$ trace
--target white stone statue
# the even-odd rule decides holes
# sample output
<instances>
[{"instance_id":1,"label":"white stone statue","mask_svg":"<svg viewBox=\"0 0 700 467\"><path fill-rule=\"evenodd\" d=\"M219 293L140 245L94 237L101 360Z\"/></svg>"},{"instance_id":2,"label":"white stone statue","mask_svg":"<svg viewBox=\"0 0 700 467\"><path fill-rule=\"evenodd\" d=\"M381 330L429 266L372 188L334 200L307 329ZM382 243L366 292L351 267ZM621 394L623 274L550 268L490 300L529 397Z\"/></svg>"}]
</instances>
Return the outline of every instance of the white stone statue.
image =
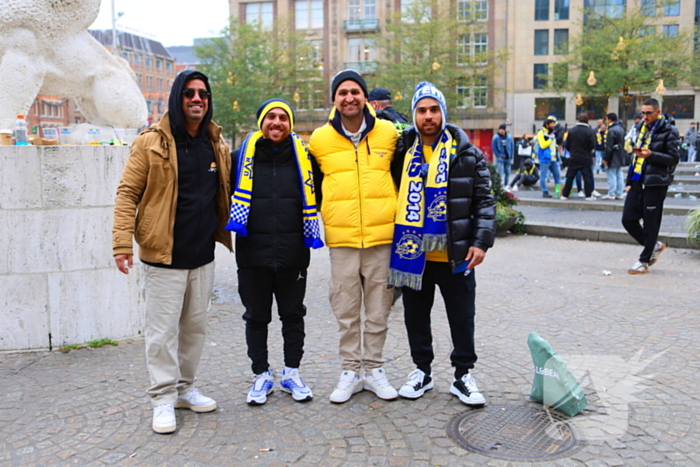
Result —
<instances>
[{"instance_id":1,"label":"white stone statue","mask_svg":"<svg viewBox=\"0 0 700 467\"><path fill-rule=\"evenodd\" d=\"M113 55L91 36L87 29L95 20L99 12L100 0L0 0L0 128L13 128L18 114L26 115L36 96L42 94L75 98L82 113L89 122L98 125L110 125L123 128L138 128L146 123L147 111L145 100L135 80L135 76L125 60Z\"/></svg>"}]
</instances>

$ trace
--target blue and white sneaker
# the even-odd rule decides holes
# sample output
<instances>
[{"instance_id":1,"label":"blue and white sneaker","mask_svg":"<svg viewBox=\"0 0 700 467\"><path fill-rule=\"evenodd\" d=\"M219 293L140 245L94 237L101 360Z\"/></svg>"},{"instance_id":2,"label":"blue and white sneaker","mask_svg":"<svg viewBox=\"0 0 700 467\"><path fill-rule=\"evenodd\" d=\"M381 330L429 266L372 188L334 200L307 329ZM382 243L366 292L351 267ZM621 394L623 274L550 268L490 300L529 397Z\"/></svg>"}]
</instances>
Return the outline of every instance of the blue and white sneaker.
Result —
<instances>
[{"instance_id":1,"label":"blue and white sneaker","mask_svg":"<svg viewBox=\"0 0 700 467\"><path fill-rule=\"evenodd\" d=\"M282 377L279 383L282 391L290 393L295 401L300 402L310 401L313 397L312 391L306 385L300 375L297 368L293 368L285 367L282 373Z\"/></svg>"},{"instance_id":2,"label":"blue and white sneaker","mask_svg":"<svg viewBox=\"0 0 700 467\"><path fill-rule=\"evenodd\" d=\"M267 396L273 392L274 384L274 374L269 370L255 376L253 385L247 396L247 403L251 405L260 405L265 404L267 400Z\"/></svg>"}]
</instances>

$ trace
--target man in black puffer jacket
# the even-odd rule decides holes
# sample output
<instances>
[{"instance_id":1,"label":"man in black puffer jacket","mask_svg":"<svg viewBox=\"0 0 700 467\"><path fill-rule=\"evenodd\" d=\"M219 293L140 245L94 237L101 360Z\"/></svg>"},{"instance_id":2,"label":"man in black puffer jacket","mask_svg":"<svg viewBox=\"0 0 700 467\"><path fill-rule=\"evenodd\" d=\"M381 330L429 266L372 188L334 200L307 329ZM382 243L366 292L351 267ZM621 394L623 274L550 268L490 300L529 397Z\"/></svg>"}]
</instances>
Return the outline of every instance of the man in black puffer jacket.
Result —
<instances>
[{"instance_id":1,"label":"man in black puffer jacket","mask_svg":"<svg viewBox=\"0 0 700 467\"><path fill-rule=\"evenodd\" d=\"M658 235L661 223L664 203L669 185L673 182L675 168L679 161L680 141L678 130L667 116L662 115L659 102L651 97L644 102L642 108L643 121L637 125L637 139L633 141L634 155L628 173L626 190L627 194L622 217L622 225L638 243L644 247L638 261L628 270L629 274L647 274L649 266L654 265L660 254L665 248L665 244L658 242ZM639 224L643 219L643 225Z\"/></svg>"},{"instance_id":2,"label":"man in black puffer jacket","mask_svg":"<svg viewBox=\"0 0 700 467\"><path fill-rule=\"evenodd\" d=\"M247 399L247 404L260 405L265 403L274 386L274 373L269 367L267 346L268 326L271 321L272 300L274 295L282 324L285 366L280 383L281 389L292 394L295 401L312 400L313 394L300 377L298 369L303 355L305 307L303 303L306 289L307 270L310 259L309 247L317 248L323 245L320 239L315 207L310 162L306 149L298 135L292 133L294 118L292 109L285 101L274 99L263 103L257 113L258 124L261 130L248 135L240 148L232 153L233 167L230 184L233 188L231 215L227 228L236 232L236 257L238 268L239 292L245 309L246 339L255 377Z\"/></svg>"},{"instance_id":3,"label":"man in black puffer jacket","mask_svg":"<svg viewBox=\"0 0 700 467\"><path fill-rule=\"evenodd\" d=\"M454 349L450 359L455 369L451 392L467 405L482 405L486 402L469 372L477 360L474 342L475 286L474 268L482 262L486 252L494 243L495 222L495 200L491 192L490 175L482 152L471 143L462 129L446 123L447 112L443 95L432 83L422 82L417 87L412 103L414 127L407 128L400 137L392 166L392 174L399 188L399 194L389 280L392 285L403 286L404 313L412 359L417 366L399 392L403 398L417 399L434 386L431 371L433 355L430 319L436 284L440 288L446 307Z\"/></svg>"}]
</instances>

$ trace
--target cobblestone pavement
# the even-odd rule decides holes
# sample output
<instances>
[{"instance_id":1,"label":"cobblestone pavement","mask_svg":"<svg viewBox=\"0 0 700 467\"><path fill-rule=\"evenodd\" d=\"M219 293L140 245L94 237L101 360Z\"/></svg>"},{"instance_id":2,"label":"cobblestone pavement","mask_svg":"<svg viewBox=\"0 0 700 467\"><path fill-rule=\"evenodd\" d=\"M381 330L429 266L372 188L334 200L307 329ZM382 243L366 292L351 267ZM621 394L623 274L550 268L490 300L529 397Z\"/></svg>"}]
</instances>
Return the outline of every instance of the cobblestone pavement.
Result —
<instances>
[{"instance_id":1,"label":"cobblestone pavement","mask_svg":"<svg viewBox=\"0 0 700 467\"><path fill-rule=\"evenodd\" d=\"M144 392L148 382L141 337L122 341L118 345L60 353L37 352L0 355L0 466L30 465L319 466L420 466L521 465L469 452L457 446L446 434L448 419L469 409L448 393L452 374L448 357L451 347L442 301L437 300L433 320L436 355L434 371L437 386L421 399L384 402L365 390L341 406L327 401L340 373L336 324L327 303L328 253L326 249L314 253L308 279L306 351L301 370L316 398L301 405L277 389L263 407L248 407L244 401L252 377L245 349L241 304L237 296L233 256L218 250L216 291L209 321L209 335L200 368L200 390L218 400L219 408L209 415L177 410L179 430L171 436L152 433L150 403ZM607 362L615 365L621 384L611 387L594 375L583 384L592 405L572 422L593 425L584 447L570 457L537 465L582 466L700 465L698 418L700 408L699 371L700 252L668 249L647 275L632 276L625 273L641 251L637 246L523 236L500 239L477 271L477 341L479 360L473 373L490 406L540 406L528 401L534 367L526 343L528 332L536 330L570 363ZM385 351L387 374L398 388L413 368L408 350L400 303L393 308ZM279 372L283 363L279 321L272 322L269 343L272 364ZM606 412L599 400L620 390L635 396ZM641 353L640 365L632 372L623 367Z\"/></svg>"}]
</instances>

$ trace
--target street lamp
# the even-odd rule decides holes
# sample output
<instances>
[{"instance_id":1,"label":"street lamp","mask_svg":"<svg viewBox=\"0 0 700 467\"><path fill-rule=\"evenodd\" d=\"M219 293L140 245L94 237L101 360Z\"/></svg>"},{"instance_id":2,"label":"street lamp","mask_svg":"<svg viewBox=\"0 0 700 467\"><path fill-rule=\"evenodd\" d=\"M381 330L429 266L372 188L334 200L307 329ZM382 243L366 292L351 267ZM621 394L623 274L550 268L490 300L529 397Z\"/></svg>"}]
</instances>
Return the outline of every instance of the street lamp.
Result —
<instances>
[{"instance_id":1,"label":"street lamp","mask_svg":"<svg viewBox=\"0 0 700 467\"><path fill-rule=\"evenodd\" d=\"M437 59L433 62L432 66L432 70L434 71L438 71L441 66Z\"/></svg>"},{"instance_id":2,"label":"street lamp","mask_svg":"<svg viewBox=\"0 0 700 467\"><path fill-rule=\"evenodd\" d=\"M124 15L123 11L115 15L115 0L111 0L112 25L112 53L117 56L120 56L119 47L117 39L116 21Z\"/></svg>"},{"instance_id":3,"label":"street lamp","mask_svg":"<svg viewBox=\"0 0 700 467\"><path fill-rule=\"evenodd\" d=\"M658 85L655 90L656 93L660 95L664 95L665 94L667 90L664 86L664 82L663 79L660 79Z\"/></svg>"},{"instance_id":4,"label":"street lamp","mask_svg":"<svg viewBox=\"0 0 700 467\"><path fill-rule=\"evenodd\" d=\"M597 82L597 78L596 80L594 72L595 71L591 70L587 79L586 82L589 86L594 86Z\"/></svg>"}]
</instances>

